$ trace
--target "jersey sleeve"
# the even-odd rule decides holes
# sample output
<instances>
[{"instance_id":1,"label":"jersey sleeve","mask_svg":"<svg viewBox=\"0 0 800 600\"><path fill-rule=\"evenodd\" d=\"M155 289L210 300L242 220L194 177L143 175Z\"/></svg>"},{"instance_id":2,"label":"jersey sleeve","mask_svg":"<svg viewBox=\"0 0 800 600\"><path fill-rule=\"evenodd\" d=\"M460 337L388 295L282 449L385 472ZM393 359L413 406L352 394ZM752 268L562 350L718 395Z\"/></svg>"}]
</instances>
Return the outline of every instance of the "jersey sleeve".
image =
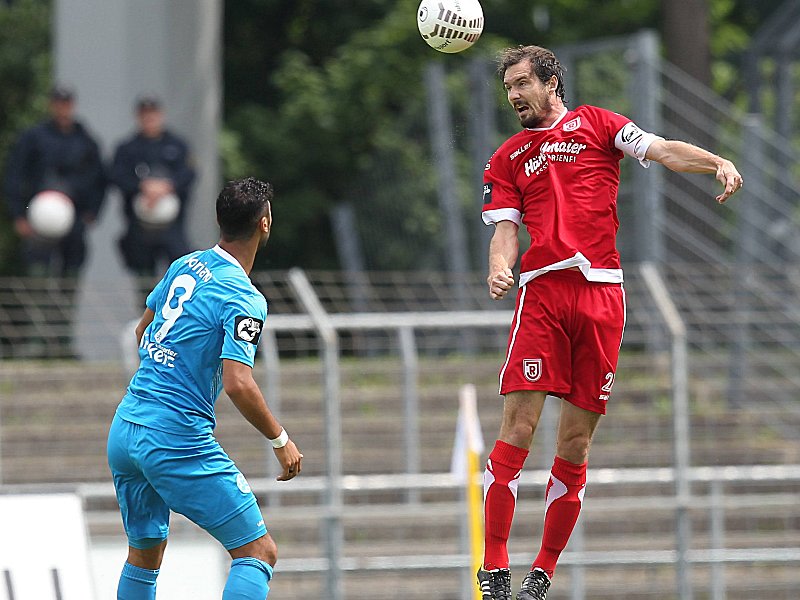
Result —
<instances>
[{"instance_id":1,"label":"jersey sleeve","mask_svg":"<svg viewBox=\"0 0 800 600\"><path fill-rule=\"evenodd\" d=\"M647 150L654 141L663 138L639 128L631 119L617 113L601 109L597 109L606 124L606 130L613 141L613 147L627 155L638 160L643 167L649 167L650 161L645 158Z\"/></svg>"},{"instance_id":2,"label":"jersey sleeve","mask_svg":"<svg viewBox=\"0 0 800 600\"><path fill-rule=\"evenodd\" d=\"M485 224L490 225L506 220L520 225L522 216L522 195L513 180L509 162L502 153L500 149L494 154L486 165L484 172L482 218Z\"/></svg>"},{"instance_id":3,"label":"jersey sleeve","mask_svg":"<svg viewBox=\"0 0 800 600\"><path fill-rule=\"evenodd\" d=\"M159 281L147 297L145 303L147 308L150 309L157 314L158 310L159 299L164 297L163 293L164 289L167 285L166 281L171 280L172 269L169 269L162 279Z\"/></svg>"},{"instance_id":4,"label":"jersey sleeve","mask_svg":"<svg viewBox=\"0 0 800 600\"><path fill-rule=\"evenodd\" d=\"M165 298L164 292L165 288L168 290L175 275L175 271L180 262L186 258L182 257L175 260L168 268L164 276L156 285L147 297L145 303L147 308L149 308L157 313L161 308L159 305L161 301L160 299Z\"/></svg>"},{"instance_id":5,"label":"jersey sleeve","mask_svg":"<svg viewBox=\"0 0 800 600\"><path fill-rule=\"evenodd\" d=\"M630 121L617 132L614 142L616 147L627 155L637 159L644 168L649 167L650 161L645 158L647 150L654 141L663 138L654 134L641 130L634 122Z\"/></svg>"},{"instance_id":6,"label":"jersey sleeve","mask_svg":"<svg viewBox=\"0 0 800 600\"><path fill-rule=\"evenodd\" d=\"M225 306L223 313L223 322L224 334L220 358L235 360L251 367L254 365L255 353L264 325L267 314L267 306L265 298L256 292L250 295L243 294L231 299Z\"/></svg>"},{"instance_id":7,"label":"jersey sleeve","mask_svg":"<svg viewBox=\"0 0 800 600\"><path fill-rule=\"evenodd\" d=\"M645 158L647 150L654 141L662 138L654 134L645 131L640 128L629 118L614 112L591 106L595 119L599 120L600 128L608 138L610 149L615 149L639 161L644 168L649 167L650 161Z\"/></svg>"}]
</instances>

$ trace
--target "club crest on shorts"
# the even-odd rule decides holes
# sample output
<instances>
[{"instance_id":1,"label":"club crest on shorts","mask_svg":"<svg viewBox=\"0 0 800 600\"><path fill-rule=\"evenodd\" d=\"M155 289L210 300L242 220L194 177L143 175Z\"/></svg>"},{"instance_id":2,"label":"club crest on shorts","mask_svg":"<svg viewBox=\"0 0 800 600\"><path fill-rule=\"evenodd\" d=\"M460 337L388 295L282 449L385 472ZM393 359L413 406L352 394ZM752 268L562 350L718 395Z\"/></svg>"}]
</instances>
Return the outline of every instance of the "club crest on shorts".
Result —
<instances>
[{"instance_id":1,"label":"club crest on shorts","mask_svg":"<svg viewBox=\"0 0 800 600\"><path fill-rule=\"evenodd\" d=\"M246 494L251 492L250 486L245 477L242 473L238 473L236 477L236 482L237 486L241 493Z\"/></svg>"},{"instance_id":2,"label":"club crest on shorts","mask_svg":"<svg viewBox=\"0 0 800 600\"><path fill-rule=\"evenodd\" d=\"M523 359L523 374L528 381L534 382L539 380L542 374L542 358L537 358L535 359Z\"/></svg>"}]
</instances>

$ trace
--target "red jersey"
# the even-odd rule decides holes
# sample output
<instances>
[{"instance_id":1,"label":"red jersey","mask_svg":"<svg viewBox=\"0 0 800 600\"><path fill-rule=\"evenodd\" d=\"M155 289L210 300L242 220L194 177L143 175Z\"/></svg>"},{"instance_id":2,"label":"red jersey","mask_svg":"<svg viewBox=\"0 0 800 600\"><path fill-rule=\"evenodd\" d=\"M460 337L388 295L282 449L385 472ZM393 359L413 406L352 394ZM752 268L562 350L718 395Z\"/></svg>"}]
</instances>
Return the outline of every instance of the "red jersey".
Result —
<instances>
[{"instance_id":1,"label":"red jersey","mask_svg":"<svg viewBox=\"0 0 800 600\"><path fill-rule=\"evenodd\" d=\"M572 111L566 110L551 127L540 129L525 129L508 139L494 154L485 167L482 217L487 224L508 220L526 225L532 243L521 259L520 286L546 271L578 267L589 281L620 283L623 279L616 239L619 224L616 205L619 182L619 161L627 154L636 157L646 166L645 152L656 136L642 131L626 117L607 110L591 106L581 106Z\"/></svg>"}]
</instances>

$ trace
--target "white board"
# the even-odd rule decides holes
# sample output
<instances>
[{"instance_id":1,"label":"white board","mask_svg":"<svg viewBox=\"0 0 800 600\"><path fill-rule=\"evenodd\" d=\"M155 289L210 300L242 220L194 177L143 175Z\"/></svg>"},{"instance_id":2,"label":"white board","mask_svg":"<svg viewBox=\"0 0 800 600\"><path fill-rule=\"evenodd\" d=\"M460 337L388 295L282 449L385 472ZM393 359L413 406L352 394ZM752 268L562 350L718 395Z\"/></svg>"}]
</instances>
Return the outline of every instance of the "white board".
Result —
<instances>
[{"instance_id":1,"label":"white board","mask_svg":"<svg viewBox=\"0 0 800 600\"><path fill-rule=\"evenodd\" d=\"M80 498L73 494L22 494L18 495L0 495L0 600L92 600L94 596L88 560L87 532Z\"/></svg>"}]
</instances>

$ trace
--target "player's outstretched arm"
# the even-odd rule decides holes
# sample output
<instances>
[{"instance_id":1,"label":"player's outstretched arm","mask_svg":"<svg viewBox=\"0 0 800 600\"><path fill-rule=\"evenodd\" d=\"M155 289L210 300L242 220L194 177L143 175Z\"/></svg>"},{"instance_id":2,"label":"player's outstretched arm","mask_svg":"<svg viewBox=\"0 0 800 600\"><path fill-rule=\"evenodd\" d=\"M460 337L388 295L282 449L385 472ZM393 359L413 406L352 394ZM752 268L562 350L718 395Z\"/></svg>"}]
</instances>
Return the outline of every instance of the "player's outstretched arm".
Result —
<instances>
[{"instance_id":1,"label":"player's outstretched arm","mask_svg":"<svg viewBox=\"0 0 800 600\"><path fill-rule=\"evenodd\" d=\"M716 197L717 202L723 203L743 185L743 179L732 162L699 147L677 140L667 140L659 139L652 142L647 151L645 158L658 162L673 171L695 173L714 173L717 179L724 187L723 193Z\"/></svg>"},{"instance_id":2,"label":"player's outstretched arm","mask_svg":"<svg viewBox=\"0 0 800 600\"><path fill-rule=\"evenodd\" d=\"M502 299L514 285L514 279L512 268L516 262L519 250L518 227L513 221L499 221L495 227L495 232L490 242L489 251L489 272L487 278L490 297L495 300Z\"/></svg>"},{"instance_id":3,"label":"player's outstretched arm","mask_svg":"<svg viewBox=\"0 0 800 600\"><path fill-rule=\"evenodd\" d=\"M222 379L223 387L233 403L247 421L272 442L275 453L283 471L278 477L279 482L291 479L300 473L302 466L302 455L281 426L270 410L259 388L252 375L252 368L245 364L231 359L223 359L223 375Z\"/></svg>"}]
</instances>

